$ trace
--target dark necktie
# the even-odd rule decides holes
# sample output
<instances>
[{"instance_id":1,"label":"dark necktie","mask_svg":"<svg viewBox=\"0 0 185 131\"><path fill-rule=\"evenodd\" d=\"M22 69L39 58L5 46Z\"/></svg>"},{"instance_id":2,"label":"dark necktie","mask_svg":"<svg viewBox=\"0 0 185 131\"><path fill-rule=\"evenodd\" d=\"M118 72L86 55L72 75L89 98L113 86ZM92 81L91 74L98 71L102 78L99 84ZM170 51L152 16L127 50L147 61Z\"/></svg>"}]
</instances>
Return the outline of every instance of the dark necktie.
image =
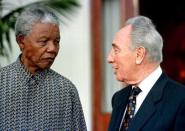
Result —
<instances>
[{"instance_id":1,"label":"dark necktie","mask_svg":"<svg viewBox=\"0 0 185 131\"><path fill-rule=\"evenodd\" d=\"M134 87L131 92L128 102L127 108L124 118L123 123L122 123L120 131L126 131L128 128L131 121L134 116L135 109L136 105L136 97L141 91L142 90L138 87Z\"/></svg>"}]
</instances>

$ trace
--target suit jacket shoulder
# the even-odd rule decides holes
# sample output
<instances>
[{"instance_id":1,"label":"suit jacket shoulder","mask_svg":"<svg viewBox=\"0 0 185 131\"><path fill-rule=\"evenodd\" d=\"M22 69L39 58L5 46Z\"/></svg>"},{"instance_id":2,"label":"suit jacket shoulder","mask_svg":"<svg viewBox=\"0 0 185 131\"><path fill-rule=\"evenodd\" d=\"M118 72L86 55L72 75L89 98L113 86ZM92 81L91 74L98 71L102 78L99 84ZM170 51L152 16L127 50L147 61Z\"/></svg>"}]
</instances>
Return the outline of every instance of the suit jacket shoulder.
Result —
<instances>
[{"instance_id":1,"label":"suit jacket shoulder","mask_svg":"<svg viewBox=\"0 0 185 131\"><path fill-rule=\"evenodd\" d=\"M169 78L166 74L163 73L154 85L146 97L134 118L132 121L131 125L128 130L129 131L149 131L147 130L154 131L184 131L185 129L185 86ZM109 131L118 131L121 121L127 102L130 90L132 90L127 87L123 89L114 94L112 101L112 105L113 109L111 119L109 126Z\"/></svg>"}]
</instances>

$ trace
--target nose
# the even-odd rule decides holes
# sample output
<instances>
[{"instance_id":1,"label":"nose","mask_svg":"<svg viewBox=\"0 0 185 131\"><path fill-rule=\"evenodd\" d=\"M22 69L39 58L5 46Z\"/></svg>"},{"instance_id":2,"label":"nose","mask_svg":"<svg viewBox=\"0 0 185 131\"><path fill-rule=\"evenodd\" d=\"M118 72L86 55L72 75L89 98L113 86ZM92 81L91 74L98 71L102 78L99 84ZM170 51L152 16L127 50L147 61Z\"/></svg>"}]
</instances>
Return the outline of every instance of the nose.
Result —
<instances>
[{"instance_id":1,"label":"nose","mask_svg":"<svg viewBox=\"0 0 185 131\"><path fill-rule=\"evenodd\" d=\"M107 57L108 64L109 63L113 63L114 59L113 56L114 58L112 50L112 48Z\"/></svg>"},{"instance_id":2,"label":"nose","mask_svg":"<svg viewBox=\"0 0 185 131\"><path fill-rule=\"evenodd\" d=\"M50 41L47 48L47 52L58 52L59 48L59 44L53 43L55 42Z\"/></svg>"}]
</instances>

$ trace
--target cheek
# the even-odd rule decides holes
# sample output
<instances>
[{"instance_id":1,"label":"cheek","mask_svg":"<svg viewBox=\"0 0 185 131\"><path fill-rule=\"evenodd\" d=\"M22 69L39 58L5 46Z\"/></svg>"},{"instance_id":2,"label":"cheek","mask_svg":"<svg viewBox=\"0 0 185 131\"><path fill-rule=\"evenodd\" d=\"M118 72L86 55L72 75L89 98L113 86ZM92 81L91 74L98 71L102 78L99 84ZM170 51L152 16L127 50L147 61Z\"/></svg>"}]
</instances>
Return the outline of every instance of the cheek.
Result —
<instances>
[{"instance_id":1,"label":"cheek","mask_svg":"<svg viewBox=\"0 0 185 131\"><path fill-rule=\"evenodd\" d=\"M41 55L45 53L42 53L45 51L33 49L31 50L27 50L27 57L31 59L31 60L37 62L35 61L40 61L40 58L43 56Z\"/></svg>"},{"instance_id":2,"label":"cheek","mask_svg":"<svg viewBox=\"0 0 185 131\"><path fill-rule=\"evenodd\" d=\"M60 46L59 45L56 49L56 50L57 55L60 49Z\"/></svg>"},{"instance_id":3,"label":"cheek","mask_svg":"<svg viewBox=\"0 0 185 131\"><path fill-rule=\"evenodd\" d=\"M121 56L119 57L116 58L117 63L116 61L118 67L119 73L122 74L128 73L129 71L132 67L131 62L130 64L131 60L129 57L125 57Z\"/></svg>"},{"instance_id":4,"label":"cheek","mask_svg":"<svg viewBox=\"0 0 185 131\"><path fill-rule=\"evenodd\" d=\"M125 62L125 57L120 55L117 55L117 57L116 55L114 59L117 65L117 66L121 67L124 66Z\"/></svg>"},{"instance_id":5,"label":"cheek","mask_svg":"<svg viewBox=\"0 0 185 131\"><path fill-rule=\"evenodd\" d=\"M29 48L25 48L22 53L24 53L22 54L29 58L35 54L33 53L32 49Z\"/></svg>"}]
</instances>

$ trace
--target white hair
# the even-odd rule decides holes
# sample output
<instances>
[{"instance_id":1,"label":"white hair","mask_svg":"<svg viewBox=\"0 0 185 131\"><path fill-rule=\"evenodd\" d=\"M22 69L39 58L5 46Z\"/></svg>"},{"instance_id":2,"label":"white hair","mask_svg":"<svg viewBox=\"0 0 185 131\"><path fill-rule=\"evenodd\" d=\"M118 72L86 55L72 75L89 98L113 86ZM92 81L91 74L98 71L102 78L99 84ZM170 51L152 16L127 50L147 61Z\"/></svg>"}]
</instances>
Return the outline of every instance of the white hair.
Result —
<instances>
[{"instance_id":1,"label":"white hair","mask_svg":"<svg viewBox=\"0 0 185 131\"><path fill-rule=\"evenodd\" d=\"M131 18L127 20L126 25L132 25L132 31L131 35L132 39L132 48L134 48L134 49L140 46L143 46L147 51L148 57L151 62L154 62L161 63L163 59L162 51L163 45L163 40L161 36L156 29L154 25L150 19L146 17L142 16L138 16Z\"/></svg>"}]
</instances>

